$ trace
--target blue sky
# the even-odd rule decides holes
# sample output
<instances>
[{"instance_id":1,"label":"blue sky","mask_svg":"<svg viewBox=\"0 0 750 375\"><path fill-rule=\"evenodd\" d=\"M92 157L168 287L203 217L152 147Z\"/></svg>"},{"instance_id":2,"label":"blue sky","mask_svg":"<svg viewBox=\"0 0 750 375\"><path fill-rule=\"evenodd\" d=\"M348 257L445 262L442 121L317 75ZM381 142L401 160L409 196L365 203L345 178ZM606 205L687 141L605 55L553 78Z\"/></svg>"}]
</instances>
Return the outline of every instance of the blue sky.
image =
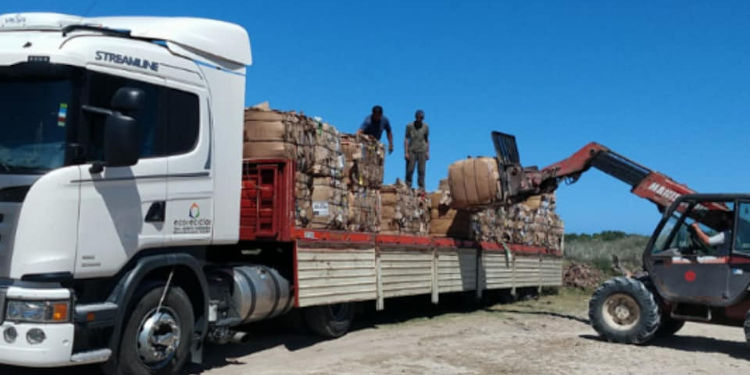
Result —
<instances>
[{"instance_id":1,"label":"blue sky","mask_svg":"<svg viewBox=\"0 0 750 375\"><path fill-rule=\"evenodd\" d=\"M655 170L661 171L701 192L743 192L750 188L750 173L745 165L750 158L750 31L750 2L742 1L349 1L163 1L139 2L116 0L27 1L4 0L0 13L22 11L49 11L92 16L117 15L207 16L240 24L250 32L254 61L247 74L247 105L268 100L274 108L302 110L307 114L320 116L344 131L354 131L374 104L381 104L394 127L396 151L386 159L386 183L404 175L403 132L417 107L423 109L431 129L431 158L427 167L427 187L434 190L451 162L472 155L492 155L491 129L516 134L523 164L543 167L564 158L590 141L596 141ZM590 232L611 229L650 234L659 217L655 206L629 193L629 186L597 171L589 171L576 184L558 189L558 209L569 232Z\"/></svg>"}]
</instances>

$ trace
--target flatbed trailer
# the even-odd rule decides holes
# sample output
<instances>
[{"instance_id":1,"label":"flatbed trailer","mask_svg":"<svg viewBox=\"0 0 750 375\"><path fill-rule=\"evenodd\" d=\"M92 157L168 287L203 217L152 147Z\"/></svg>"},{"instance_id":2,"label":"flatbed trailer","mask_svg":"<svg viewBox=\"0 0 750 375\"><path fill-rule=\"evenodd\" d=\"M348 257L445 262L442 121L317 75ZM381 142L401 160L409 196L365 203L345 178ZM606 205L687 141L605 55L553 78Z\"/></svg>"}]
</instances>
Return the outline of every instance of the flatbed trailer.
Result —
<instances>
[{"instance_id":1,"label":"flatbed trailer","mask_svg":"<svg viewBox=\"0 0 750 375\"><path fill-rule=\"evenodd\" d=\"M514 292L517 288L536 287L534 288L562 286L562 250L520 244L481 242L451 238L381 234L300 228L294 226L294 163L288 159L244 160L241 209L240 240L248 244L268 245L285 242L293 253L292 260L294 307L302 307L360 301L376 301L376 309L383 309L387 298L430 294L433 303L438 303L441 294L456 292L474 292L479 299L485 290L504 289Z\"/></svg>"}]
</instances>

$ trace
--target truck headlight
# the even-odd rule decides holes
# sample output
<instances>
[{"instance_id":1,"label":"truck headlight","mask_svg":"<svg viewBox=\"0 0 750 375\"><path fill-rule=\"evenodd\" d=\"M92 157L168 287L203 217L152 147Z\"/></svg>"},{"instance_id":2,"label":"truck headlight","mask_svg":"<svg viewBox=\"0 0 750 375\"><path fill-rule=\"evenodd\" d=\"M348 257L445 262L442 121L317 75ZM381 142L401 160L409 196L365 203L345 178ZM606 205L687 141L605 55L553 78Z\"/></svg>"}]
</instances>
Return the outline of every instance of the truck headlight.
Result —
<instances>
[{"instance_id":1,"label":"truck headlight","mask_svg":"<svg viewBox=\"0 0 750 375\"><path fill-rule=\"evenodd\" d=\"M8 300L6 311L5 320L17 322L51 323L69 322L69 313L70 301L34 301Z\"/></svg>"}]
</instances>

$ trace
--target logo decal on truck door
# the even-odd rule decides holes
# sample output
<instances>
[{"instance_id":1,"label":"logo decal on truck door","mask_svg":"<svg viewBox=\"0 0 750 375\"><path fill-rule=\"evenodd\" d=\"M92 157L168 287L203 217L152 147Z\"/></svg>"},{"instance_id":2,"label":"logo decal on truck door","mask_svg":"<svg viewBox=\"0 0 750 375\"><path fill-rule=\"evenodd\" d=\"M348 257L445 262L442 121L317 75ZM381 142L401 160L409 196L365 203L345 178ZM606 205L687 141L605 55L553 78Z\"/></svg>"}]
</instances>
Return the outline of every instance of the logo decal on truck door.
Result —
<instances>
[{"instance_id":1,"label":"logo decal on truck door","mask_svg":"<svg viewBox=\"0 0 750 375\"><path fill-rule=\"evenodd\" d=\"M189 217L193 219L195 219L199 218L200 214L200 209L197 203L193 203L190 208L189 211Z\"/></svg>"},{"instance_id":2,"label":"logo decal on truck door","mask_svg":"<svg viewBox=\"0 0 750 375\"><path fill-rule=\"evenodd\" d=\"M206 234L211 232L212 221L208 218L200 218L200 207L197 203L193 202L190 206L187 212L189 219L178 219L174 220L173 225L174 230L172 231L176 234Z\"/></svg>"}]
</instances>

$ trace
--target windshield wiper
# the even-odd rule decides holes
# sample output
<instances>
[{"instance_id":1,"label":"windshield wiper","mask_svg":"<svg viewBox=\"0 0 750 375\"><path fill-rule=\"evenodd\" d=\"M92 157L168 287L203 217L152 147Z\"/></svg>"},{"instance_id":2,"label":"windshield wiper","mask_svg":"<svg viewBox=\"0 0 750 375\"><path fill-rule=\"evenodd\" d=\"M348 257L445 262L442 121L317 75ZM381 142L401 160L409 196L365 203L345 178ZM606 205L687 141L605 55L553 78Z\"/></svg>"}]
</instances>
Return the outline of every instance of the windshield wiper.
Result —
<instances>
[{"instance_id":1,"label":"windshield wiper","mask_svg":"<svg viewBox=\"0 0 750 375\"><path fill-rule=\"evenodd\" d=\"M16 166L8 164L4 161L0 161L0 165L5 171L0 170L0 174L11 174L20 173L25 174L27 173L32 174L36 174L45 173L48 169L40 167Z\"/></svg>"}]
</instances>

